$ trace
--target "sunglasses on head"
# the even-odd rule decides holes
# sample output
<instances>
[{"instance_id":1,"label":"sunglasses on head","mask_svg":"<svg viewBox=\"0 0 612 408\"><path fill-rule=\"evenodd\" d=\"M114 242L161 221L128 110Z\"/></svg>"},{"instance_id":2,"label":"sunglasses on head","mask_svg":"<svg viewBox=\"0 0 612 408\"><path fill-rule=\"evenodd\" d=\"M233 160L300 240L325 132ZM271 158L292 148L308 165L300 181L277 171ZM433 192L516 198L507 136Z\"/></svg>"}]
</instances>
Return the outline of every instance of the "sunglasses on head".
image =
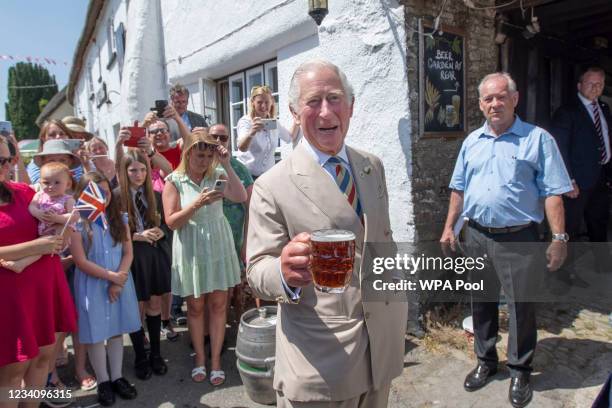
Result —
<instances>
[{"instance_id":1,"label":"sunglasses on head","mask_svg":"<svg viewBox=\"0 0 612 408\"><path fill-rule=\"evenodd\" d=\"M149 133L153 135L155 135L159 133L167 133L168 131L168 129L164 128L156 128L158 129L153 129L149 130Z\"/></svg>"},{"instance_id":2,"label":"sunglasses on head","mask_svg":"<svg viewBox=\"0 0 612 408\"><path fill-rule=\"evenodd\" d=\"M252 87L251 92L251 94L252 94L258 90L262 89L261 90L268 93L271 93L271 89L269 86L265 85L259 85Z\"/></svg>"},{"instance_id":3,"label":"sunglasses on head","mask_svg":"<svg viewBox=\"0 0 612 408\"><path fill-rule=\"evenodd\" d=\"M198 142L196 146L196 149L200 151L207 151L205 150L215 151L217 147L217 145L211 144L204 142Z\"/></svg>"},{"instance_id":4,"label":"sunglasses on head","mask_svg":"<svg viewBox=\"0 0 612 408\"><path fill-rule=\"evenodd\" d=\"M228 135L222 134L211 134L209 135L219 141L223 142L227 142L229 137Z\"/></svg>"},{"instance_id":5,"label":"sunglasses on head","mask_svg":"<svg viewBox=\"0 0 612 408\"><path fill-rule=\"evenodd\" d=\"M0 157L0 166L3 166L8 163L12 160L12 157Z\"/></svg>"}]
</instances>

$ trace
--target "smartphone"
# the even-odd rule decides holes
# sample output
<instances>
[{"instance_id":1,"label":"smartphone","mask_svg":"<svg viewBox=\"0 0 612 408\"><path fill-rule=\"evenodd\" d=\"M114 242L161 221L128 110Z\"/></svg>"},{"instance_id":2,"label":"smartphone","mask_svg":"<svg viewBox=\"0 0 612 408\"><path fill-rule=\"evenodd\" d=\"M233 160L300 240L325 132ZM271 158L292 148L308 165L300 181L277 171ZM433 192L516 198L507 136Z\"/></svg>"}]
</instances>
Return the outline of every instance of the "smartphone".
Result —
<instances>
[{"instance_id":1,"label":"smartphone","mask_svg":"<svg viewBox=\"0 0 612 408\"><path fill-rule=\"evenodd\" d=\"M227 180L219 179L218 178L215 182L214 186L214 190L222 193L224 192L227 182Z\"/></svg>"},{"instance_id":2,"label":"smartphone","mask_svg":"<svg viewBox=\"0 0 612 408\"><path fill-rule=\"evenodd\" d=\"M130 138L122 143L127 147L138 147L138 143L140 139L144 138L146 135L146 128L137 126L133 126L131 127L127 127L127 128L130 132Z\"/></svg>"},{"instance_id":3,"label":"smartphone","mask_svg":"<svg viewBox=\"0 0 612 408\"><path fill-rule=\"evenodd\" d=\"M0 134L4 136L9 136L12 131L12 123L9 121L0 121Z\"/></svg>"},{"instance_id":4,"label":"smartphone","mask_svg":"<svg viewBox=\"0 0 612 408\"><path fill-rule=\"evenodd\" d=\"M264 125L264 129L267 130L272 130L277 129L277 123L276 119L262 119L262 121Z\"/></svg>"},{"instance_id":5,"label":"smartphone","mask_svg":"<svg viewBox=\"0 0 612 408\"><path fill-rule=\"evenodd\" d=\"M83 140L77 139L65 139L63 141L70 151L75 151L83 147Z\"/></svg>"},{"instance_id":6,"label":"smartphone","mask_svg":"<svg viewBox=\"0 0 612 408\"><path fill-rule=\"evenodd\" d=\"M163 114L165 109L168 105L168 101L166 100L156 100L155 103L155 107L151 108L152 111L156 111L157 117L159 118L163 118L164 116Z\"/></svg>"}]
</instances>

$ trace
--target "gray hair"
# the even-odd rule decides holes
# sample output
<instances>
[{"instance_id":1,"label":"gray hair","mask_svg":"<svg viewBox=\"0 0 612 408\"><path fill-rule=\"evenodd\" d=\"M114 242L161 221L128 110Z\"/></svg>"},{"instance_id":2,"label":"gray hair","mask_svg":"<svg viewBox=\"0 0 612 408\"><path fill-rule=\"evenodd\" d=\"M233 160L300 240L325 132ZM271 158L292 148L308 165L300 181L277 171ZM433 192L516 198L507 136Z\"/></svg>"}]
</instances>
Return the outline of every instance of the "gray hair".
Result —
<instances>
[{"instance_id":1,"label":"gray hair","mask_svg":"<svg viewBox=\"0 0 612 408\"><path fill-rule=\"evenodd\" d=\"M507 86L507 90L511 93L517 93L517 87L515 82L511 76L506 72L495 72L497 73L492 73L485 76L480 82L478 86L478 94L480 98L482 89L482 88L486 82L492 79L497 78L502 78L506 80Z\"/></svg>"},{"instance_id":2,"label":"gray hair","mask_svg":"<svg viewBox=\"0 0 612 408\"><path fill-rule=\"evenodd\" d=\"M189 90L183 85L179 83L176 83L170 88L169 93L171 98L179 94L185 94L188 98L189 96Z\"/></svg>"},{"instance_id":3,"label":"gray hair","mask_svg":"<svg viewBox=\"0 0 612 408\"><path fill-rule=\"evenodd\" d=\"M301 91L299 84L299 80L304 74L326 68L335 72L338 76L341 82L343 89L348 101L352 101L354 96L353 89L346 76L340 68L334 64L326 60L320 59L311 59L299 65L292 77L290 83L288 96L289 98L289 106L296 111L297 108Z\"/></svg>"}]
</instances>

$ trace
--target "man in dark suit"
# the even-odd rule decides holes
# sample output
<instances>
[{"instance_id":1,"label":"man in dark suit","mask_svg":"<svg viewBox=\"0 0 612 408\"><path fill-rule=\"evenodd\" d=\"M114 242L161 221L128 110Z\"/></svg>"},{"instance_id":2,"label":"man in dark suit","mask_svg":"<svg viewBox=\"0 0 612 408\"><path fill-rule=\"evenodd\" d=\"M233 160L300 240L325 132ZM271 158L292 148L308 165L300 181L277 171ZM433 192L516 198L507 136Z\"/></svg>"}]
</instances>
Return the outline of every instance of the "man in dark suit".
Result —
<instances>
[{"instance_id":1,"label":"man in dark suit","mask_svg":"<svg viewBox=\"0 0 612 408\"><path fill-rule=\"evenodd\" d=\"M566 227L570 240L575 241L579 234L583 218L587 228L588 237L591 242L607 242L607 234L609 214L609 193L608 182L610 174L612 151L610 144L610 126L612 126L612 119L608 105L599 100L604 88L605 80L605 72L599 67L590 67L581 75L577 84L578 94L571 103L558 109L554 115L552 133L557 142L573 184L574 190L564 195ZM599 243L594 249L598 260L598 268L610 265L605 260L610 258L606 246ZM579 286L586 286L585 282L568 270L566 274L561 274L560 277L567 282ZM576 259L574 250L570 259Z\"/></svg>"},{"instance_id":2,"label":"man in dark suit","mask_svg":"<svg viewBox=\"0 0 612 408\"><path fill-rule=\"evenodd\" d=\"M205 118L200 114L187 110L189 98L189 90L184 86L177 83L170 90L170 99L173 106L189 130L198 127L203 127L207 128L209 126ZM173 141L181 137L178 131L178 128L175 123L170 124L170 129Z\"/></svg>"}]
</instances>

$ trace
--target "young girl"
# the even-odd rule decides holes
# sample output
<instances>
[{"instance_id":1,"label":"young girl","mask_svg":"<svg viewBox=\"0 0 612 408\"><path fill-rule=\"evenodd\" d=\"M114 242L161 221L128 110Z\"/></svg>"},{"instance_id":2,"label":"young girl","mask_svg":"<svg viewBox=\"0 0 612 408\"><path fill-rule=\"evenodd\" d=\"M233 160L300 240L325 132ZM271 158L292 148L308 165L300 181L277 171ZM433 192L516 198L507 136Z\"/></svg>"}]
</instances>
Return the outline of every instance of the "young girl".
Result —
<instances>
[{"instance_id":1,"label":"young girl","mask_svg":"<svg viewBox=\"0 0 612 408\"><path fill-rule=\"evenodd\" d=\"M145 314L150 341L150 354L147 359L144 346L145 336L143 327L130 335L136 356L135 367L136 376L143 380L150 378L152 372L158 375L164 375L167 371L167 367L160 353L160 334L162 327L162 296L171 291L171 249L172 235L164 220L160 193L154 191L151 178L151 169L146 155L139 150L131 149L123 156L119 167L120 189L124 211L129 215L129 225L133 243L134 260L131 266L141 313ZM168 331L167 336L168 340L178 340L178 333L171 337Z\"/></svg>"},{"instance_id":2,"label":"young girl","mask_svg":"<svg viewBox=\"0 0 612 408\"><path fill-rule=\"evenodd\" d=\"M40 182L41 190L35 194L28 208L30 213L39 220L38 229L39 236L52 235L56 235L61 233L65 225L70 221L75 201L70 195L65 193L70 189L72 182L72 178L69 168L64 164L57 162L49 162L40 168ZM0 264L7 269L20 273L28 266L40 259L40 256L29 256L18 260L12 261L0 260Z\"/></svg>"},{"instance_id":3,"label":"young girl","mask_svg":"<svg viewBox=\"0 0 612 408\"><path fill-rule=\"evenodd\" d=\"M106 199L105 213L108 223L107 229L84 218L80 220L76 231L72 233L71 251L76 268L75 285L75 299L78 314L79 338L81 342L87 345L87 350L98 381L98 400L102 406L112 405L115 400L115 393L124 399L134 399L137 394L136 390L122 375L123 345L123 334L134 332L141 327L134 284L129 269L133 259L132 249L126 217L121 212L121 198L112 194L108 180L98 173L90 172L82 177L75 193L76 198L85 189L90 181L97 184ZM110 376L107 370L107 355L109 360Z\"/></svg>"}]
</instances>

